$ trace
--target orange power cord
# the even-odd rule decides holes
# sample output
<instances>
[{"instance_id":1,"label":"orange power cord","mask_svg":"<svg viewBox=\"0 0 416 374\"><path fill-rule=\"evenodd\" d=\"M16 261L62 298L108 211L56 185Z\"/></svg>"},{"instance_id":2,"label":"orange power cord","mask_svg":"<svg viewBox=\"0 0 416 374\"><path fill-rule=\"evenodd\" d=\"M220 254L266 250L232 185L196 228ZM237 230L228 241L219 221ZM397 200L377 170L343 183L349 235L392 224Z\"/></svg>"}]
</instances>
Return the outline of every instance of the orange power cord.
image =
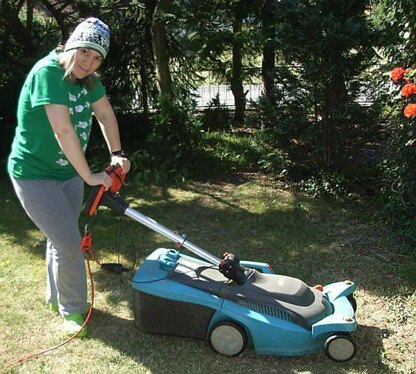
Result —
<instances>
[{"instance_id":1,"label":"orange power cord","mask_svg":"<svg viewBox=\"0 0 416 374\"><path fill-rule=\"evenodd\" d=\"M12 362L0 371L5 373L15 366L31 359L36 358L40 356L56 350L74 340L81 332L89 322L92 314L94 303L95 289L93 275L91 270L90 259L93 259L97 264L101 266L101 264L98 260L94 255L92 249L92 236L86 228L81 244L81 250L84 254L86 260L89 277L90 281L91 295L91 304L88 312L83 324L80 328L78 332L61 343L46 349L42 350L38 352L26 355L19 358Z\"/></svg>"}]
</instances>

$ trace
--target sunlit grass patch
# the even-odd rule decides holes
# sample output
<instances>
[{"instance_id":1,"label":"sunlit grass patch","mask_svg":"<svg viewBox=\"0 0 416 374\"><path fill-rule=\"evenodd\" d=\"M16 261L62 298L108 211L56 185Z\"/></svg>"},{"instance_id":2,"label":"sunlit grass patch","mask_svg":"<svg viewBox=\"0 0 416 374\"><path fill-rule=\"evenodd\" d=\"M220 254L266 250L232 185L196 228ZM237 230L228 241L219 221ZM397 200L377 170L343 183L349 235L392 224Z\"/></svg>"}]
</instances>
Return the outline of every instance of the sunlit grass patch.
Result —
<instances>
[{"instance_id":1,"label":"sunlit grass patch","mask_svg":"<svg viewBox=\"0 0 416 374\"><path fill-rule=\"evenodd\" d=\"M95 305L88 339L75 341L51 353L18 365L10 372L21 373L113 373L214 373L250 371L256 373L341 373L356 374L379 373L409 373L416 369L416 344L414 340L415 308L414 286L401 276L403 263L411 264L413 259L397 253L398 242L393 233L373 217L369 220L370 211L350 204L311 197L279 188L278 184L268 178L253 176L233 183L224 181L192 181L180 186L163 186L138 184L126 186L122 193L131 206L174 231L186 234L189 240L218 256L226 251L235 253L242 259L269 262L277 273L298 277L310 284L328 283L348 278L356 281L358 288L356 295L358 305L357 316L359 327L355 335L359 348L358 356L348 364L337 364L330 361L322 354L300 357L257 356L251 348L235 359L224 358L213 353L206 342L183 338L143 334L134 325L130 279L134 271L120 275L107 273L92 263L95 286ZM9 196L0 198L0 206L14 206L13 215L0 215L0 295L0 340L8 344L0 344L0 367L7 365L23 355L60 343L63 339L60 329L61 319L44 305L44 239L27 219L18 204ZM126 217L119 218L103 207L91 224L95 255L104 262L122 262L125 266L137 268L155 248L175 246L169 240Z\"/></svg>"}]
</instances>

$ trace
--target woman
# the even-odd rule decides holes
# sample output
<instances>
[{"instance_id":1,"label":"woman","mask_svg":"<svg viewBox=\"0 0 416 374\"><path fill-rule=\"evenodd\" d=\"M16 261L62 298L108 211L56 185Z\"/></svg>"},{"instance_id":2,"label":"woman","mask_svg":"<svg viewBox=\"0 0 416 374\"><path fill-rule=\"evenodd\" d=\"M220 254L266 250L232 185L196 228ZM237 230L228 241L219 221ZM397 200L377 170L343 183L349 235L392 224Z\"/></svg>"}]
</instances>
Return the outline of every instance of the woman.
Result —
<instances>
[{"instance_id":1,"label":"woman","mask_svg":"<svg viewBox=\"0 0 416 374\"><path fill-rule=\"evenodd\" d=\"M29 73L20 94L17 113L18 123L8 162L8 171L17 195L28 215L47 238L46 252L47 280L46 300L52 310L59 311L63 318L63 327L69 335L79 331L84 322L84 316L87 309L87 283L84 259L80 249L81 237L78 222L82 204L84 182L91 186L103 185L108 189L111 185L111 179L106 172L92 173L84 155L89 139L93 113L97 119L111 155L111 164L120 163L125 174L130 170L130 164L122 151L117 120L96 71L101 65L108 52L110 43L110 31L107 25L95 18L89 18L78 25L63 48L53 51L35 65ZM78 336L88 336L85 327Z\"/></svg>"}]
</instances>

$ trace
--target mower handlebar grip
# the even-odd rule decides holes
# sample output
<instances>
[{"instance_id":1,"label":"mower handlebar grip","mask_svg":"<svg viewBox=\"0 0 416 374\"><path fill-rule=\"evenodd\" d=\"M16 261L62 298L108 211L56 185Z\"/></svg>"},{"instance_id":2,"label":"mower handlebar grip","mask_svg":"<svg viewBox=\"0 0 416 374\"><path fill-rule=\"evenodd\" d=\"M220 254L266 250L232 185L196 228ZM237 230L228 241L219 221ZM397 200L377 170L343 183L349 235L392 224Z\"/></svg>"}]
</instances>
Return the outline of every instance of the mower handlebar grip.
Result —
<instances>
[{"instance_id":1,"label":"mower handlebar grip","mask_svg":"<svg viewBox=\"0 0 416 374\"><path fill-rule=\"evenodd\" d=\"M101 186L94 186L91 191L87 199L84 210L89 216L93 216L100 205L103 195L107 193L104 186L100 185ZM112 180L112 184L109 190L112 193L117 193L122 187L124 182L125 176L122 167L118 164L108 166L105 170Z\"/></svg>"}]
</instances>

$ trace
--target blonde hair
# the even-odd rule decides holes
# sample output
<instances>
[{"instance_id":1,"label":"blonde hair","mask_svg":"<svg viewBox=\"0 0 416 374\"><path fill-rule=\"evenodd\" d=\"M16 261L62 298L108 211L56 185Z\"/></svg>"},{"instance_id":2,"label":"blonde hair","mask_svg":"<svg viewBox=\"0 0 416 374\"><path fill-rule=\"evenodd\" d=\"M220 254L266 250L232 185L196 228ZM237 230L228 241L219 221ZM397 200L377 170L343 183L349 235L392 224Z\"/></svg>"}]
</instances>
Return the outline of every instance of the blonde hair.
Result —
<instances>
[{"instance_id":1,"label":"blonde hair","mask_svg":"<svg viewBox=\"0 0 416 374\"><path fill-rule=\"evenodd\" d=\"M77 82L77 81L86 86L90 89L94 88L100 76L95 72L89 75L82 79L76 78L73 72L75 61L75 56L77 52L77 49L70 50L65 52L62 47L58 47L57 52L58 57L58 61L65 70L63 79L67 79L69 82L73 83Z\"/></svg>"}]
</instances>

